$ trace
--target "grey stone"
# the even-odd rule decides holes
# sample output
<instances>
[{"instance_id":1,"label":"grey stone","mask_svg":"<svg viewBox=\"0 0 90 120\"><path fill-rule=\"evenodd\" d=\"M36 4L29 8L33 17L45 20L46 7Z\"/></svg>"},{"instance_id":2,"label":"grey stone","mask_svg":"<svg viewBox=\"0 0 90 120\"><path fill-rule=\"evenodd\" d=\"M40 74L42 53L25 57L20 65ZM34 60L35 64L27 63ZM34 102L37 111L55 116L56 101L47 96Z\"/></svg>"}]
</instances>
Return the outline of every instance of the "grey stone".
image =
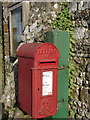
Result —
<instances>
[{"instance_id":1,"label":"grey stone","mask_svg":"<svg viewBox=\"0 0 90 120\"><path fill-rule=\"evenodd\" d=\"M90 72L90 64L88 64L87 67L87 71Z\"/></svg>"},{"instance_id":2,"label":"grey stone","mask_svg":"<svg viewBox=\"0 0 90 120\"><path fill-rule=\"evenodd\" d=\"M87 118L90 119L90 112L87 112L86 115Z\"/></svg>"},{"instance_id":3,"label":"grey stone","mask_svg":"<svg viewBox=\"0 0 90 120\"><path fill-rule=\"evenodd\" d=\"M14 73L12 72L13 73L9 73L9 77L7 77L6 81L6 85L4 89L4 93L2 97L1 96L1 101L4 103L5 107L6 110L8 106L9 107L13 107L16 101L15 98L15 84L14 77Z\"/></svg>"},{"instance_id":4,"label":"grey stone","mask_svg":"<svg viewBox=\"0 0 90 120\"><path fill-rule=\"evenodd\" d=\"M77 107L74 107L73 105L72 109L73 109L76 114L77 112Z\"/></svg>"},{"instance_id":5,"label":"grey stone","mask_svg":"<svg viewBox=\"0 0 90 120\"><path fill-rule=\"evenodd\" d=\"M85 116L85 112L80 108L78 110L78 114L81 116Z\"/></svg>"},{"instance_id":6,"label":"grey stone","mask_svg":"<svg viewBox=\"0 0 90 120\"><path fill-rule=\"evenodd\" d=\"M71 2L69 5L69 12L73 12L77 11L77 2Z\"/></svg>"},{"instance_id":7,"label":"grey stone","mask_svg":"<svg viewBox=\"0 0 90 120\"><path fill-rule=\"evenodd\" d=\"M86 0L82 0L81 2L80 0L79 6L79 10L84 10L88 8L89 7L88 4L89 2ZM87 2L84 2L85 1Z\"/></svg>"},{"instance_id":8,"label":"grey stone","mask_svg":"<svg viewBox=\"0 0 90 120\"><path fill-rule=\"evenodd\" d=\"M74 31L74 35L76 40L81 39L85 38L84 37L85 32L85 28L83 27L81 28L75 28Z\"/></svg>"},{"instance_id":9,"label":"grey stone","mask_svg":"<svg viewBox=\"0 0 90 120\"><path fill-rule=\"evenodd\" d=\"M88 88L82 87L80 91L80 98L81 102L88 103Z\"/></svg>"},{"instance_id":10,"label":"grey stone","mask_svg":"<svg viewBox=\"0 0 90 120\"><path fill-rule=\"evenodd\" d=\"M83 116L82 120L88 120L88 118L84 117Z\"/></svg>"},{"instance_id":11,"label":"grey stone","mask_svg":"<svg viewBox=\"0 0 90 120\"><path fill-rule=\"evenodd\" d=\"M82 85L82 78L77 77L77 79L76 80L78 85Z\"/></svg>"}]
</instances>

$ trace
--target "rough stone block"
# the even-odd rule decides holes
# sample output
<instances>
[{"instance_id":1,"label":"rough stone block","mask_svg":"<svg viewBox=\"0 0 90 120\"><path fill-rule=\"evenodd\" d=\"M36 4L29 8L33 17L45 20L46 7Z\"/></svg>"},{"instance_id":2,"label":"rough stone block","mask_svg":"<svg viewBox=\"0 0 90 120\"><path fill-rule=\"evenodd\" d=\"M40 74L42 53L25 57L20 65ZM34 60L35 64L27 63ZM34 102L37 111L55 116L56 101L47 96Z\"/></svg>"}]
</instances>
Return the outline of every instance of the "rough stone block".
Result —
<instances>
[{"instance_id":1,"label":"rough stone block","mask_svg":"<svg viewBox=\"0 0 90 120\"><path fill-rule=\"evenodd\" d=\"M15 113L14 119L19 118L24 118L24 114L18 107Z\"/></svg>"},{"instance_id":2,"label":"rough stone block","mask_svg":"<svg viewBox=\"0 0 90 120\"><path fill-rule=\"evenodd\" d=\"M82 87L80 90L80 98L81 102L89 103L88 102L88 88Z\"/></svg>"}]
</instances>

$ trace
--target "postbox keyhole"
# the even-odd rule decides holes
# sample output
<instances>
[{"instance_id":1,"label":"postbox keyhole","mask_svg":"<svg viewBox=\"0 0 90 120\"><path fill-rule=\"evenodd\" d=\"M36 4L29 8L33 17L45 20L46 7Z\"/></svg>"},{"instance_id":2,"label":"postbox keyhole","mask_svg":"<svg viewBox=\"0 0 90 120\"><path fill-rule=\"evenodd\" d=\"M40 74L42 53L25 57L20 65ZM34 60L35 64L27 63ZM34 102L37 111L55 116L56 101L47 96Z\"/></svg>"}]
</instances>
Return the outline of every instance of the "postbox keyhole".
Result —
<instances>
[{"instance_id":1,"label":"postbox keyhole","mask_svg":"<svg viewBox=\"0 0 90 120\"><path fill-rule=\"evenodd\" d=\"M41 88L38 88L38 92L40 89Z\"/></svg>"}]
</instances>

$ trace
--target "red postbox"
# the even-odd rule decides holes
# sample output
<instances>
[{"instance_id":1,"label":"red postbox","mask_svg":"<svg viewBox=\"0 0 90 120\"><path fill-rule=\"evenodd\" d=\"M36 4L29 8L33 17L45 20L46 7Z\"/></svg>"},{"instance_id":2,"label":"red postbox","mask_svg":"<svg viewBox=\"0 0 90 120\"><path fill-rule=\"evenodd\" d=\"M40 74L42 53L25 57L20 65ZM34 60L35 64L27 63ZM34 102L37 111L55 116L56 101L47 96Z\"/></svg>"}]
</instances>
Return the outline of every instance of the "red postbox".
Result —
<instances>
[{"instance_id":1,"label":"red postbox","mask_svg":"<svg viewBox=\"0 0 90 120\"><path fill-rule=\"evenodd\" d=\"M58 64L59 54L58 50L53 44L49 43L26 43L20 47L17 53L18 59L18 104L20 108L21 108L33 118L41 118L56 114L57 108L57 95L58 69Z\"/></svg>"}]
</instances>

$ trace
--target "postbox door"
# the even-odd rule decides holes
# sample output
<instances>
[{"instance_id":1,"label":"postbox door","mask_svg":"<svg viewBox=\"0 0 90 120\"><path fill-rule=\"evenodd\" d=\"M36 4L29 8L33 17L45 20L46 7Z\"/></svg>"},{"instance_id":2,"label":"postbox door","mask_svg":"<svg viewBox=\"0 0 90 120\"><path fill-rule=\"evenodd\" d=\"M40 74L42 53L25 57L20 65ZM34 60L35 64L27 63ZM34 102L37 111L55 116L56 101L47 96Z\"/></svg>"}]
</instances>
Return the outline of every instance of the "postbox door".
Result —
<instances>
[{"instance_id":1,"label":"postbox door","mask_svg":"<svg viewBox=\"0 0 90 120\"><path fill-rule=\"evenodd\" d=\"M46 69L44 70L32 69L32 103L33 101L32 108L32 117L35 118L41 118L56 114L57 108L57 75L58 73L56 69L52 69L46 70Z\"/></svg>"}]
</instances>

